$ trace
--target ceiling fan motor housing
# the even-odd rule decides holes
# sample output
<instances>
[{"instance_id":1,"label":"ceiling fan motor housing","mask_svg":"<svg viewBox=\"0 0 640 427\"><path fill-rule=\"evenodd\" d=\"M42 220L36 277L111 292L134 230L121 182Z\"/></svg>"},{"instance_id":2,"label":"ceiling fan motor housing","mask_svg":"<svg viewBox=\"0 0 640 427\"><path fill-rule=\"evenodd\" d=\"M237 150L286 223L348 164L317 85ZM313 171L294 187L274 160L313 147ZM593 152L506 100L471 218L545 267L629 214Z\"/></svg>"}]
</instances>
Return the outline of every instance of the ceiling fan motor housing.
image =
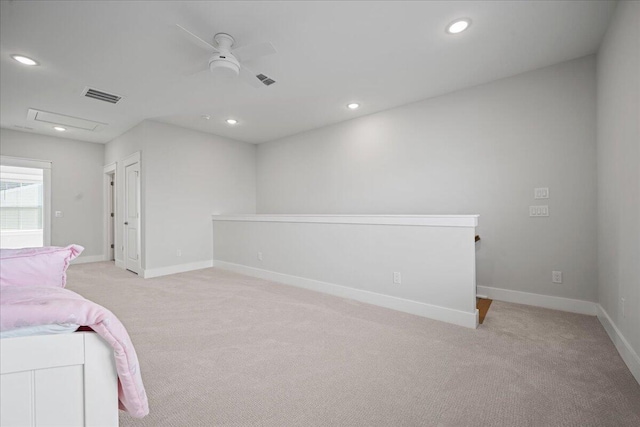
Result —
<instances>
[{"instance_id":1,"label":"ceiling fan motor housing","mask_svg":"<svg viewBox=\"0 0 640 427\"><path fill-rule=\"evenodd\" d=\"M209 61L209 70L214 73L224 75L235 76L239 76L240 66L239 62L231 53L218 53L211 57Z\"/></svg>"}]
</instances>

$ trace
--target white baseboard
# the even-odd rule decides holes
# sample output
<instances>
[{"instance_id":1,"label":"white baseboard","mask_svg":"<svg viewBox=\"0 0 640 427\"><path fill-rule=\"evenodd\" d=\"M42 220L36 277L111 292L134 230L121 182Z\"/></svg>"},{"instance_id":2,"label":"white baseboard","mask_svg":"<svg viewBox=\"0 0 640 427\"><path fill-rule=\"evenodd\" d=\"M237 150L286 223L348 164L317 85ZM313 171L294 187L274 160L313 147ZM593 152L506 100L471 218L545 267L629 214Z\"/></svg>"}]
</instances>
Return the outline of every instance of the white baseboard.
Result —
<instances>
[{"instance_id":1,"label":"white baseboard","mask_svg":"<svg viewBox=\"0 0 640 427\"><path fill-rule=\"evenodd\" d=\"M79 257L71 261L71 264L80 264L97 262L101 262L105 260L104 255L85 256L81 255Z\"/></svg>"},{"instance_id":2,"label":"white baseboard","mask_svg":"<svg viewBox=\"0 0 640 427\"><path fill-rule=\"evenodd\" d=\"M150 278L174 274L191 271L207 268L213 267L213 263L212 259L207 261L203 261L190 263L181 264L165 267L156 268L152 269L143 269L140 276L144 278Z\"/></svg>"},{"instance_id":3,"label":"white baseboard","mask_svg":"<svg viewBox=\"0 0 640 427\"><path fill-rule=\"evenodd\" d=\"M508 302L516 303L581 314L592 315L597 315L596 302L551 296L524 292L484 286L477 286L477 294L481 294L491 299Z\"/></svg>"},{"instance_id":4,"label":"white baseboard","mask_svg":"<svg viewBox=\"0 0 640 427\"><path fill-rule=\"evenodd\" d=\"M634 350L612 320L608 314L600 304L597 304L597 317L612 341L624 361L639 384L640 382L640 357Z\"/></svg>"},{"instance_id":5,"label":"white baseboard","mask_svg":"<svg viewBox=\"0 0 640 427\"><path fill-rule=\"evenodd\" d=\"M214 260L214 267L232 271L254 277L307 289L336 296L355 300L420 316L450 323L470 328L477 328L479 319L478 311L471 313L391 296L320 281L305 278L222 261Z\"/></svg>"}]
</instances>

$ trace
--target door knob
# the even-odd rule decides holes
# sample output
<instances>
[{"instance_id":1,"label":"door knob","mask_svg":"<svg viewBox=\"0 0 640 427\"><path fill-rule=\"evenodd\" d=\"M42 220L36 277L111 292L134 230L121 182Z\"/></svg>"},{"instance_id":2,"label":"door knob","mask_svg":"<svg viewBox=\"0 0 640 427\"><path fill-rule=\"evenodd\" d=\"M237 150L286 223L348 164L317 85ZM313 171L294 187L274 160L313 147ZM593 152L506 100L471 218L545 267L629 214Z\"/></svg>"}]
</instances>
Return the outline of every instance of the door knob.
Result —
<instances>
[{"instance_id":1,"label":"door knob","mask_svg":"<svg viewBox=\"0 0 640 427\"><path fill-rule=\"evenodd\" d=\"M128 222L124 222L124 225L128 225L129 223Z\"/></svg>"}]
</instances>

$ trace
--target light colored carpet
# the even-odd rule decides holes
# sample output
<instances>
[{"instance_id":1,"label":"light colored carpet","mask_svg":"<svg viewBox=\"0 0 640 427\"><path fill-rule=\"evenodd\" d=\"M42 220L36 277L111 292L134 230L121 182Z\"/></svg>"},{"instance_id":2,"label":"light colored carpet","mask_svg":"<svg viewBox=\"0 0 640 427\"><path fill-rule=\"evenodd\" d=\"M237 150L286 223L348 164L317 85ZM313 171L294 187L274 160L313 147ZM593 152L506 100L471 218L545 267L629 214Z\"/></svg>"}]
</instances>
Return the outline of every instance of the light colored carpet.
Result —
<instances>
[{"instance_id":1,"label":"light colored carpet","mask_svg":"<svg viewBox=\"0 0 640 427\"><path fill-rule=\"evenodd\" d=\"M581 426L640 426L640 387L628 370L596 318L494 301L483 325L475 331L394 311L219 270L211 269L145 280L105 262L70 266L67 287L111 309L126 324L138 353L150 403L150 416L138 421L122 413L120 419L123 426Z\"/></svg>"}]
</instances>

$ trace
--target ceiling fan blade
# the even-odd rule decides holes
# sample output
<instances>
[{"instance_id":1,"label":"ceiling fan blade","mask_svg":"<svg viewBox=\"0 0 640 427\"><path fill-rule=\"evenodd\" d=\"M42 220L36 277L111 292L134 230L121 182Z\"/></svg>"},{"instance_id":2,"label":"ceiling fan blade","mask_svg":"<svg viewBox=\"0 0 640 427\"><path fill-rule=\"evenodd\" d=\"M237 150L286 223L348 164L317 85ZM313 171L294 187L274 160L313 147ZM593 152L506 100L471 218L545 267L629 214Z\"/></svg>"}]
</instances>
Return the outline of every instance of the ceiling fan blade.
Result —
<instances>
[{"instance_id":1,"label":"ceiling fan blade","mask_svg":"<svg viewBox=\"0 0 640 427\"><path fill-rule=\"evenodd\" d=\"M196 35L191 32L178 24L174 24L182 31L190 36L189 40L193 43L200 47L205 49L211 52L220 52L215 46Z\"/></svg>"},{"instance_id":2,"label":"ceiling fan blade","mask_svg":"<svg viewBox=\"0 0 640 427\"><path fill-rule=\"evenodd\" d=\"M234 56L241 61L247 61L256 58L273 54L277 52L273 45L267 41L263 43L253 44L251 45L241 46L232 50Z\"/></svg>"},{"instance_id":3,"label":"ceiling fan blade","mask_svg":"<svg viewBox=\"0 0 640 427\"><path fill-rule=\"evenodd\" d=\"M246 67L241 65L239 76L243 80L250 85L256 88L260 89L265 87L261 81L257 78L257 74Z\"/></svg>"}]
</instances>

